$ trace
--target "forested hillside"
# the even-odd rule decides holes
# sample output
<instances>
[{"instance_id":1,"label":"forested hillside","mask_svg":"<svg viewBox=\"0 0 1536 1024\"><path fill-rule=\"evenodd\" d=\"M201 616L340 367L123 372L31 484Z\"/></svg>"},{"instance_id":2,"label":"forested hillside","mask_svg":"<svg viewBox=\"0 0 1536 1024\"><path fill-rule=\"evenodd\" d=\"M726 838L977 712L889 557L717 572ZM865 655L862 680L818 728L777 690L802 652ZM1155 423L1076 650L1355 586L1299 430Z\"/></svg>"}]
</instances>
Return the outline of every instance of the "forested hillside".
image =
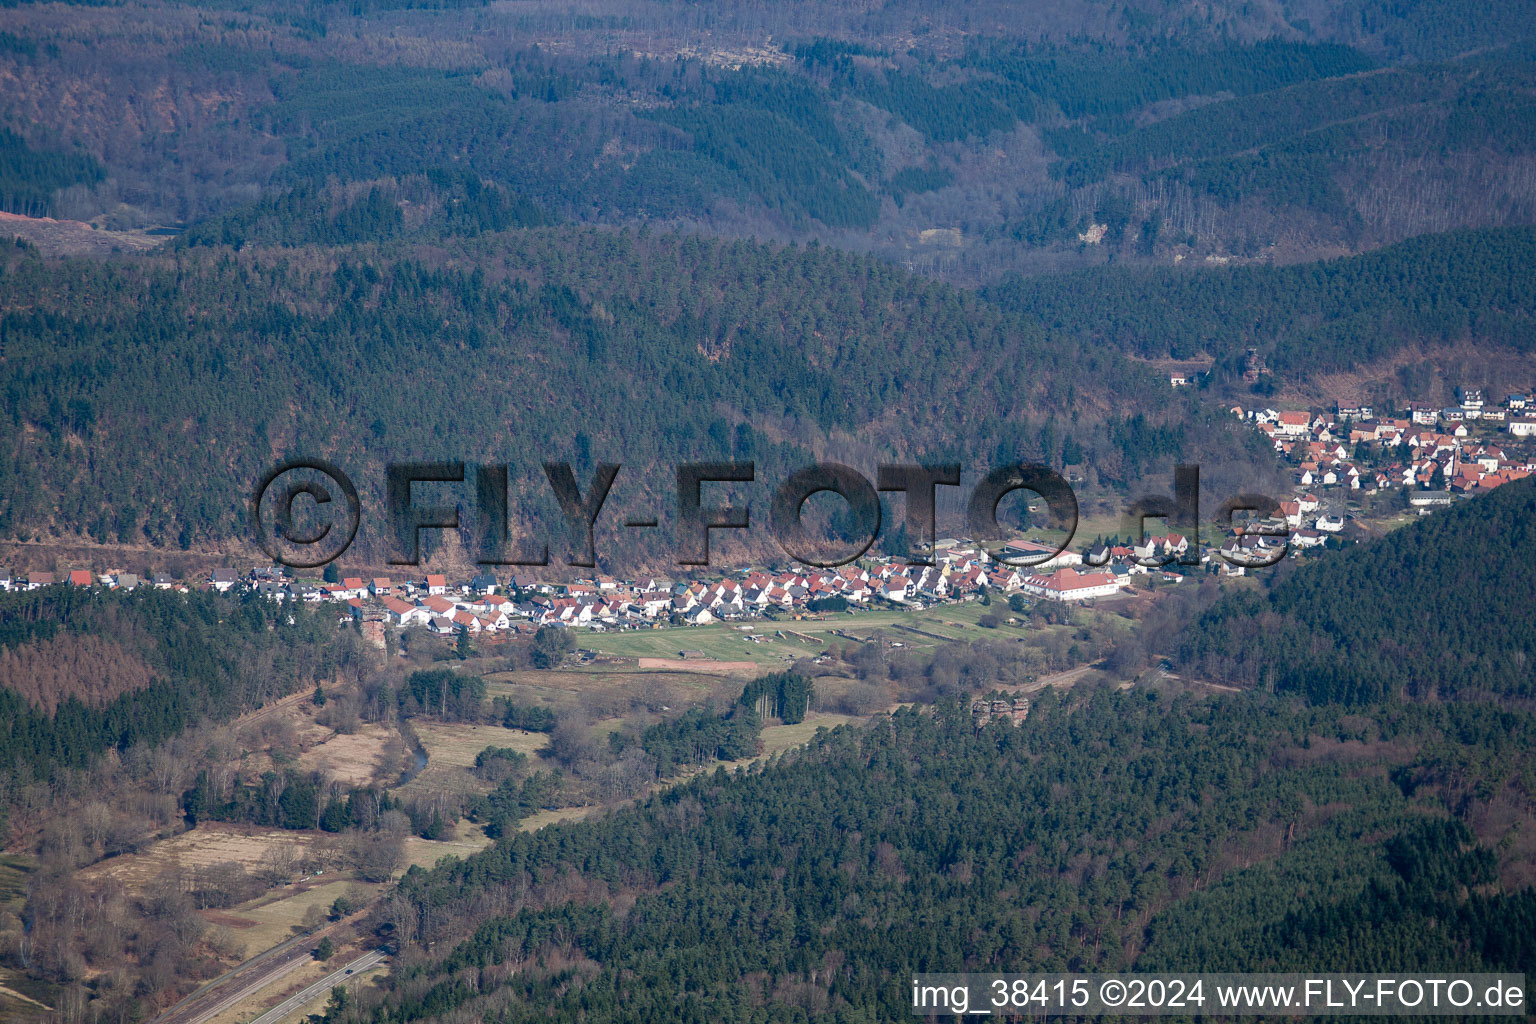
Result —
<instances>
[{"instance_id":1,"label":"forested hillside","mask_svg":"<svg viewBox=\"0 0 1536 1024\"><path fill-rule=\"evenodd\" d=\"M1243 592L1227 596L1196 623L1182 643L1181 656L1190 671L1204 678L1302 695L1314 702L1369 703L1392 697L1441 700L1496 696L1526 701L1532 695L1532 654L1536 649L1536 581L1527 569L1536 554L1536 484L1525 479L1290 574L1264 592Z\"/></svg>"},{"instance_id":2,"label":"forested hillside","mask_svg":"<svg viewBox=\"0 0 1536 1024\"><path fill-rule=\"evenodd\" d=\"M1368 248L1427 232L1536 222L1530 165L1536 101L1529 23L1518 0L1481 19L1437 5L1357 4L1353 18L1286 2L1202 5L1203 12L1065 3L1046 11L956 11L917 2L852 13L836 2L705 15L635 0L604 0L574 19L483 4L313 5L251 0L204 13L156 0L131 19L111 5L8 7L0 52L0 210L78 219L108 231L167 224L181 229L229 215L247 224L305 201L326 182L362 193L428 175L480 224L473 190L492 182L512 197L502 225L557 220L610 224L664 223L725 236L819 239L969 283L1019 270L1211 256L1280 261ZM401 195L400 217L411 228L419 195ZM292 245L319 240L306 228L281 238Z\"/></svg>"},{"instance_id":3,"label":"forested hillside","mask_svg":"<svg viewBox=\"0 0 1536 1024\"><path fill-rule=\"evenodd\" d=\"M91 767L106 751L154 748L199 721L225 721L272 700L332 678L356 657L356 638L336 631L333 615L301 607L285 609L252 595L238 600L214 594L180 594L148 589L109 592L56 586L33 592L0 594L0 708L0 746L7 758L0 780L0 818L19 794L35 783L63 784L69 773Z\"/></svg>"},{"instance_id":4,"label":"forested hillside","mask_svg":"<svg viewBox=\"0 0 1536 1024\"><path fill-rule=\"evenodd\" d=\"M1027 313L1090 344L1110 347L1145 358L1213 356L1218 377L1230 381L1243 373L1247 349L1258 350L1271 370L1290 380L1372 364L1421 346L1450 345L1466 351L1529 353L1532 343L1532 312L1536 307L1536 280L1528 270L1536 261L1536 230L1519 228L1426 236L1363 255L1295 266L1206 269L1107 268L1057 276L1016 278L987 291L986 296L1008 310Z\"/></svg>"},{"instance_id":5,"label":"forested hillside","mask_svg":"<svg viewBox=\"0 0 1536 1024\"><path fill-rule=\"evenodd\" d=\"M383 559L383 463L434 458L513 463L514 513L537 526L558 514L538 462L569 458L584 489L597 461L624 463L614 501L645 500L666 516L675 506L674 466L688 460L756 459L762 509L770 488L826 450L863 463L900 456L959 458L973 476L1017 459L1089 464L1105 485L1166 473L1175 458L1210 454L1212 465L1263 466L1246 432L1189 401L1167 402L1165 383L1114 354L1104 356L956 289L821 247L775 247L633 233L551 228L491 234L453 245L242 251L204 247L138 263L54 262L18 253L0 267L0 328L7 338L0 451L0 533L21 538L84 534L98 541L186 548L250 538L245 505L262 472L284 455L333 458L364 488L366 508L358 555ZM83 461L74 455L81 443L116 457Z\"/></svg>"},{"instance_id":6,"label":"forested hillside","mask_svg":"<svg viewBox=\"0 0 1536 1024\"><path fill-rule=\"evenodd\" d=\"M1497 882L1509 862L1442 809L1439 782L1426 775L1412 796L1388 774L1434 756L1459 759L1486 745L1512 758L1507 772L1489 776L1481 801L1531 793L1530 719L1466 706L1392 709L1373 721L1250 695L1203 704L1134 693L1039 704L1023 724L974 729L966 709L906 710L870 729L821 733L808 750L762 767L705 777L601 821L504 838L483 855L407 876L382 922L408 952L381 995L366 994L328 1015L331 1021L448 1020L490 1014L501 1020L889 1020L903 1015L911 971L1080 971L1149 968L1280 970L1326 962L1340 970L1379 970L1406 963L1472 970L1530 970L1536 897Z\"/></svg>"}]
</instances>

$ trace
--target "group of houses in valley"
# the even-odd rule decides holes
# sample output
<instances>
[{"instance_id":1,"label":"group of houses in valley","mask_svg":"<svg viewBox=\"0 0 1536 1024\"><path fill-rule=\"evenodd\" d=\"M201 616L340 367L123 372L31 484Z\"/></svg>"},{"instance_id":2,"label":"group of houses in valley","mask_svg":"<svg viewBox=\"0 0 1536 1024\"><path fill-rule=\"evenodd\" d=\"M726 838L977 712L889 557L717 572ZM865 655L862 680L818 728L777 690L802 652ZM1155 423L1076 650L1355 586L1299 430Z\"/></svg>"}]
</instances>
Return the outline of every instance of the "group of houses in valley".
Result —
<instances>
[{"instance_id":1,"label":"group of houses in valley","mask_svg":"<svg viewBox=\"0 0 1536 1024\"><path fill-rule=\"evenodd\" d=\"M0 569L0 589L29 590L56 584L110 589L149 586L164 589L250 592L271 600L336 605L341 618L423 630L443 636L511 633L554 625L612 629L699 624L780 614L792 617L877 606L922 608L937 603L972 600L985 593L1020 594L1031 600L1071 603L1112 597L1124 591L1135 577L1157 571L1155 563L1178 558L1189 546L1182 536L1168 535L1126 545L1098 543L1082 554L1021 539L991 552L968 542L940 540L929 563L881 557L833 568L745 569L710 579L675 580L653 576L625 579L603 574L571 582L547 582L482 573L451 581L445 573L408 578L344 576L333 582L295 580L277 566L240 571L222 566L185 583L157 573L147 580L128 572L76 570L63 577L41 571L16 576Z\"/></svg>"},{"instance_id":2,"label":"group of houses in valley","mask_svg":"<svg viewBox=\"0 0 1536 1024\"><path fill-rule=\"evenodd\" d=\"M872 607L925 607L932 604L975 599L984 592L1021 593L1033 599L1068 602L1113 596L1129 585L1131 572L1123 566L1081 569L1082 556L1066 552L1037 566L1019 567L1002 560L1050 555L1053 549L1024 542L1004 548L1001 559L974 545L943 541L930 565L892 558L874 558L835 568L745 569L711 579L674 580L650 575L634 579L602 575L561 584L508 577L504 582L485 574L450 586L442 575L409 580L347 578L322 588L317 599L343 602L352 617L427 630L445 636L463 632L475 635L557 626L611 629L704 624L774 615L797 616Z\"/></svg>"},{"instance_id":3,"label":"group of houses in valley","mask_svg":"<svg viewBox=\"0 0 1536 1024\"><path fill-rule=\"evenodd\" d=\"M1396 415L1379 415L1369 406L1339 406L1332 412L1275 409L1247 410L1235 405L1231 411L1254 425L1292 465L1298 497L1284 510L1287 525L1325 533L1343 528L1336 516L1304 525L1304 517L1318 508L1314 491L1329 488L1368 493L1397 489L1473 494L1488 491L1536 471L1536 421L1535 410L1523 393L1510 394L1501 405L1488 405L1479 389L1463 389L1460 405L1443 408L1413 403ZM1427 507L1445 499L1426 497L1415 503Z\"/></svg>"},{"instance_id":4,"label":"group of houses in valley","mask_svg":"<svg viewBox=\"0 0 1536 1024\"><path fill-rule=\"evenodd\" d=\"M0 590L34 590L49 586L244 591L277 601L336 605L340 620L424 630L441 636L509 634L551 626L615 629L701 624L766 616L797 616L873 607L917 607L974 599L989 593L1067 604L1111 599L1140 583L1179 582L1191 570L1235 575L1324 544L1343 533L1360 506L1355 495L1401 489L1421 512L1484 492L1536 472L1535 409L1518 393L1491 407L1477 390L1465 389L1456 408L1411 406L1400 415L1379 417L1370 407L1340 407L1329 413L1290 409L1232 410L1264 434L1294 471L1294 492L1269 515L1237 525L1205 546L1174 532L1134 540L1098 539L1082 548L1058 550L1036 539L989 546L945 538L934 543L927 561L876 556L835 568L748 568L706 579L622 578L602 574L572 582L547 582L481 573L450 581L445 573L402 579L329 574L329 581L297 580L278 566L243 572L221 566L192 581L120 570L12 573L0 568Z\"/></svg>"}]
</instances>

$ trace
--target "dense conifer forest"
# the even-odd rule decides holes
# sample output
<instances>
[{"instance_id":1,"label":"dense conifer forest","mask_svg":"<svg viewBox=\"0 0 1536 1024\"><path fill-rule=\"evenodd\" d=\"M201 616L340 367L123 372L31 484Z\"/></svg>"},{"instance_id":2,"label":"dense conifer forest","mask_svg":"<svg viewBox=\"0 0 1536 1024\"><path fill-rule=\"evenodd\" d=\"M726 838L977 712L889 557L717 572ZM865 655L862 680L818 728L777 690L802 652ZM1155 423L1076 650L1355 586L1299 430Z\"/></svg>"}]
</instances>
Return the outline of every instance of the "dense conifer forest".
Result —
<instances>
[{"instance_id":1,"label":"dense conifer forest","mask_svg":"<svg viewBox=\"0 0 1536 1024\"><path fill-rule=\"evenodd\" d=\"M1240 377L1249 347L1258 351L1272 370L1291 379L1374 364L1419 345L1530 353L1536 286L1528 269L1536 258L1536 230L1524 228L1458 232L1418 238L1363 255L1288 267L1242 267L1216 273L1198 270L1110 268L1065 275L1013 279L987 291L988 296L1005 308L1035 312L1048 326L1146 358L1213 356L1219 376Z\"/></svg>"},{"instance_id":2,"label":"dense conifer forest","mask_svg":"<svg viewBox=\"0 0 1536 1024\"><path fill-rule=\"evenodd\" d=\"M386 988L330 1015L330 1021L442 1020L490 1014L501 1020L886 1020L906 1012L906 978L911 971L1184 969L1285 970L1326 962L1342 970L1381 970L1403 962L1466 970L1529 970L1536 952L1536 894L1499 883L1514 854L1489 848L1447 811L1459 793L1482 787L1480 800L1529 800L1531 718L1472 704L1382 704L1363 717L1335 705L1309 709L1263 693L1199 702L1140 692L1042 701L1023 724L975 728L963 705L903 711L871 728L822 733L807 750L755 768L710 774L602 821L510 837L467 861L409 873L383 925L412 952ZM1465 759L1477 765L1469 775L1446 774Z\"/></svg>"},{"instance_id":3,"label":"dense conifer forest","mask_svg":"<svg viewBox=\"0 0 1536 1024\"><path fill-rule=\"evenodd\" d=\"M1264 590L1231 594L1204 615L1182 640L1182 660L1200 676L1304 696L1310 701L1370 704L1383 699L1453 700L1495 697L1521 703L1532 696L1531 656L1536 638L1530 612L1536 605L1536 584L1527 568L1536 553L1536 486L1526 479L1321 562L1302 567Z\"/></svg>"}]
</instances>

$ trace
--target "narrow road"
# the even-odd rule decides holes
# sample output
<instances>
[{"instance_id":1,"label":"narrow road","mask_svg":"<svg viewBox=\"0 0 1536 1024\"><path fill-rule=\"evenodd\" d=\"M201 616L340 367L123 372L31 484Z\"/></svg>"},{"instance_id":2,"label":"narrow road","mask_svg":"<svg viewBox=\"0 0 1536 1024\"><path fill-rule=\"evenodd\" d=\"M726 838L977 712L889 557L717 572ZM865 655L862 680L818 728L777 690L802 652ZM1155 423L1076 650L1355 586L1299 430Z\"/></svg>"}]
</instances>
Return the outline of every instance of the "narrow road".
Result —
<instances>
[{"instance_id":1,"label":"narrow road","mask_svg":"<svg viewBox=\"0 0 1536 1024\"><path fill-rule=\"evenodd\" d=\"M1042 677L1033 682L1014 688L1018 692L1033 693L1042 690L1049 686L1063 687L1071 685L1084 675L1093 670L1094 665L1089 664Z\"/></svg>"},{"instance_id":2,"label":"narrow road","mask_svg":"<svg viewBox=\"0 0 1536 1024\"><path fill-rule=\"evenodd\" d=\"M283 1018L352 977L384 961L388 955L382 947L368 953L307 987L253 1020L250 1024L275 1024Z\"/></svg>"}]
</instances>

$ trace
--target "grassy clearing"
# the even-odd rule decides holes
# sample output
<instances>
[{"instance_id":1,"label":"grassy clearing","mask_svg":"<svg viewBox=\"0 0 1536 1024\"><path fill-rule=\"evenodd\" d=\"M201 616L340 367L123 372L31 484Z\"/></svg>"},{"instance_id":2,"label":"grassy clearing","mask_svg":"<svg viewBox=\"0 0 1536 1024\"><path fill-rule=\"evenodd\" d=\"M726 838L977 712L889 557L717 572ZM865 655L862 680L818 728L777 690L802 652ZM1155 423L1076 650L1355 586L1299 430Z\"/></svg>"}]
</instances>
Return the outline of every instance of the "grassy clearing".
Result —
<instances>
[{"instance_id":1,"label":"grassy clearing","mask_svg":"<svg viewBox=\"0 0 1536 1024\"><path fill-rule=\"evenodd\" d=\"M578 821L599 813L603 808L595 806L561 808L550 810L543 810L522 819L517 826L519 831L532 832L549 825L567 821Z\"/></svg>"},{"instance_id":2,"label":"grassy clearing","mask_svg":"<svg viewBox=\"0 0 1536 1024\"><path fill-rule=\"evenodd\" d=\"M416 722L413 727L428 755L428 764L412 781L394 791L403 799L430 793L483 794L493 788L473 775L471 770L479 753L489 746L512 748L533 758L548 744L548 737L542 734L485 725Z\"/></svg>"},{"instance_id":3,"label":"grassy clearing","mask_svg":"<svg viewBox=\"0 0 1536 1024\"><path fill-rule=\"evenodd\" d=\"M229 910L205 913L215 926L223 929L244 947L244 956L249 957L289 939L300 932L305 918L314 907L326 911L337 898L355 892L366 892L371 896L381 890L382 886L366 884L349 878L338 877L333 880L306 887L275 899L269 894L251 902Z\"/></svg>"},{"instance_id":4,"label":"grassy clearing","mask_svg":"<svg viewBox=\"0 0 1536 1024\"><path fill-rule=\"evenodd\" d=\"M754 660L768 670L784 667L785 663L821 653L828 645L845 641L844 633L865 640L877 631L900 633L892 628L902 624L953 639L974 639L982 633L975 621L990 610L1006 615L1006 603L995 602L991 609L971 602L938 606L921 611L887 608L828 614L819 619L760 621L753 623L756 634L768 638L766 642L753 642L736 624L716 623L703 626L584 635L578 644L603 654L623 658L656 657L675 658L683 650L700 651L708 657L723 661ZM924 639L908 633L912 646L921 646Z\"/></svg>"},{"instance_id":5,"label":"grassy clearing","mask_svg":"<svg viewBox=\"0 0 1536 1024\"><path fill-rule=\"evenodd\" d=\"M578 638L578 645L605 654L625 658L652 658L675 659L685 650L702 652L710 658L721 661L751 661L766 668L797 657L799 652L785 651L781 641L755 642L734 625L715 623L703 626L675 627L653 630L640 630L584 635ZM774 627L771 623L754 624L759 632L771 637Z\"/></svg>"},{"instance_id":6,"label":"grassy clearing","mask_svg":"<svg viewBox=\"0 0 1536 1024\"><path fill-rule=\"evenodd\" d=\"M793 725L777 725L765 727L762 731L763 757L771 756L807 744L821 728L833 729L841 725L859 723L867 720L858 716L809 711L803 721Z\"/></svg>"},{"instance_id":7,"label":"grassy clearing","mask_svg":"<svg viewBox=\"0 0 1536 1024\"><path fill-rule=\"evenodd\" d=\"M511 748L532 756L549 743L545 734L496 726L416 722L414 728L429 754L429 764L436 763L467 769L473 767L476 756L488 746Z\"/></svg>"},{"instance_id":8,"label":"grassy clearing","mask_svg":"<svg viewBox=\"0 0 1536 1024\"><path fill-rule=\"evenodd\" d=\"M53 1019L48 1013L57 1000L60 993L59 987L9 968L0 967L0 1021L41 1021Z\"/></svg>"},{"instance_id":9,"label":"grassy clearing","mask_svg":"<svg viewBox=\"0 0 1536 1024\"><path fill-rule=\"evenodd\" d=\"M27 884L26 877L34 864L29 858L18 855L5 854L0 856L0 909L19 913L25 901Z\"/></svg>"},{"instance_id":10,"label":"grassy clearing","mask_svg":"<svg viewBox=\"0 0 1536 1024\"><path fill-rule=\"evenodd\" d=\"M546 706L556 709L579 709L597 719L630 713L637 706L678 706L703 702L720 695L733 696L740 692L741 678L709 673L695 673L640 669L609 664L580 670L551 672L533 671L502 673L487 677L487 690L491 697L506 697L518 703Z\"/></svg>"},{"instance_id":11,"label":"grassy clearing","mask_svg":"<svg viewBox=\"0 0 1536 1024\"><path fill-rule=\"evenodd\" d=\"M464 819L455 824L450 839L431 841L412 836L405 841L405 864L402 869L411 865L429 868L445 857L451 856L463 859L490 845L490 841L479 827Z\"/></svg>"}]
</instances>

